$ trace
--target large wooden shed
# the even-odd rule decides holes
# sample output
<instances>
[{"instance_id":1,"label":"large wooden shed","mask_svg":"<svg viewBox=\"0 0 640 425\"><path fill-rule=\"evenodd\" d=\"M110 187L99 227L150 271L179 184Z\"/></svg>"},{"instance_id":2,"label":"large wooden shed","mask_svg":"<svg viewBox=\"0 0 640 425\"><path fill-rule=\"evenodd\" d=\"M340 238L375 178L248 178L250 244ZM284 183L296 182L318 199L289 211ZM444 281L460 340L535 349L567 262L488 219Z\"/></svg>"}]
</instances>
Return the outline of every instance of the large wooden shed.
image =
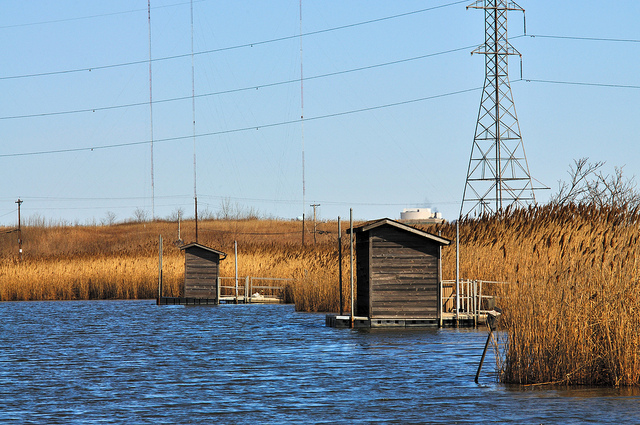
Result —
<instances>
[{"instance_id":1,"label":"large wooden shed","mask_svg":"<svg viewBox=\"0 0 640 425\"><path fill-rule=\"evenodd\" d=\"M371 326L412 326L439 325L442 316L441 299L442 293L441 246L450 244L449 240L390 219L381 219L353 229L356 239L356 252L357 300L355 316L368 317Z\"/></svg>"},{"instance_id":2,"label":"large wooden shed","mask_svg":"<svg viewBox=\"0 0 640 425\"><path fill-rule=\"evenodd\" d=\"M197 243L190 243L179 248L185 252L185 266L184 297L187 299L205 299L218 300L218 291L219 263L227 257L225 253Z\"/></svg>"}]
</instances>

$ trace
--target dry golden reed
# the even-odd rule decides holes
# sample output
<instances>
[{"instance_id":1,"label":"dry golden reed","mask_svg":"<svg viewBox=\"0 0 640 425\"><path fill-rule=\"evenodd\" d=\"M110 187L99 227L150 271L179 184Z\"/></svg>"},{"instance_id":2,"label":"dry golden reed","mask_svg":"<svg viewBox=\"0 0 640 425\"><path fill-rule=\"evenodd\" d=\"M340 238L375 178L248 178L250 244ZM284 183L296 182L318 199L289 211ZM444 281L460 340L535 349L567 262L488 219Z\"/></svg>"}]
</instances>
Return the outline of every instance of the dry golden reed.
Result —
<instances>
[{"instance_id":1,"label":"dry golden reed","mask_svg":"<svg viewBox=\"0 0 640 425\"><path fill-rule=\"evenodd\" d=\"M3 233L0 237L0 301L25 300L129 299L152 298L157 297L159 236L163 234L163 296L181 296L181 284L184 278L184 256L178 247L178 223L157 221L103 226L23 227L24 259L18 261L16 234ZM221 276L235 276L234 241L238 241L238 276L247 276L291 279L286 288L287 301L295 302L297 309L309 311L337 311L339 307L337 288L337 228L336 223L319 223L316 244L307 224L306 245L301 244L301 222L280 220L210 220L199 223L199 242L227 253L227 258L221 262L220 270ZM195 240L194 222L182 222L180 235L187 243ZM345 254L345 267L349 262Z\"/></svg>"},{"instance_id":2,"label":"dry golden reed","mask_svg":"<svg viewBox=\"0 0 640 425\"><path fill-rule=\"evenodd\" d=\"M462 220L460 224L460 274L462 278L509 282L495 287L503 313L501 320L506 347L501 355L501 381L526 385L544 383L606 385L611 386L640 385L640 291L639 258L640 214L625 209L588 206L541 206L522 210L513 210L499 216ZM163 271L165 296L179 296L184 270L184 256L177 246L177 222L157 222L106 226L28 227L23 230L25 257L18 262L15 234L0 234L0 300L107 299L154 298L157 294L158 260L158 234L164 237ZM337 223L320 223L316 245L308 232L305 247L301 243L301 222L279 220L209 220L199 224L199 242L227 253L227 259L221 263L221 276L234 276L233 244L238 241L238 275L292 279L286 291L288 301L295 302L297 311L339 311L337 244ZM423 229L453 240L443 251L443 279L455 279L455 225L424 226ZM349 277L348 238L343 236L343 311L349 311ZM181 227L183 239L193 242L194 222L186 222Z\"/></svg>"},{"instance_id":3,"label":"dry golden reed","mask_svg":"<svg viewBox=\"0 0 640 425\"><path fill-rule=\"evenodd\" d=\"M528 384L550 383L568 385L582 384L616 386L640 385L640 279L639 270L640 248L638 241L640 230L640 214L620 208L604 208L582 205L561 207L547 206L511 211L499 217L489 217L461 222L462 275L476 278L511 282L502 286L499 305L503 308L502 324L506 337L506 346L502 358L502 380L509 383Z\"/></svg>"}]
</instances>

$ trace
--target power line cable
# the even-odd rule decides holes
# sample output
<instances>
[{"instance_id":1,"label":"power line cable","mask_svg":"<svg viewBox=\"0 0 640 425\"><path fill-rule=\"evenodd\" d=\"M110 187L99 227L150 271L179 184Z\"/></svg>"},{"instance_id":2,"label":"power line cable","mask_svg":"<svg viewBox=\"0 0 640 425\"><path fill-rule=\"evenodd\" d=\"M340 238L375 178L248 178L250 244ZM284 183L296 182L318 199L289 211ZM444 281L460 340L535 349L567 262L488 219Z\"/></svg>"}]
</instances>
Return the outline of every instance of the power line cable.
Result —
<instances>
[{"instance_id":1,"label":"power line cable","mask_svg":"<svg viewBox=\"0 0 640 425\"><path fill-rule=\"evenodd\" d=\"M115 12L81 16L79 17L66 18L44 21L32 22L0 26L0 29L4 29L34 26L68 22L84 20L105 17L129 14L143 12L147 12L147 8L142 9L131 9L133 10ZM189 4L189 2L182 2L152 7L152 9L159 9L180 6L185 4ZM207 1L205 0L195 0L198 2Z\"/></svg>"},{"instance_id":2,"label":"power line cable","mask_svg":"<svg viewBox=\"0 0 640 425\"><path fill-rule=\"evenodd\" d=\"M524 79L520 81L539 83L551 84L568 85L583 86L598 87L615 88L636 89L640 89L640 85L629 85L617 84L597 83L583 82L561 81L553 80L531 79Z\"/></svg>"},{"instance_id":3,"label":"power line cable","mask_svg":"<svg viewBox=\"0 0 640 425\"><path fill-rule=\"evenodd\" d=\"M29 196L21 198L31 201L41 201L62 202L85 201L101 201L124 200L147 200L150 198L145 196L129 197L54 197ZM186 195L164 195L162 196L156 196L157 199L173 199L177 198L192 199ZM6 201L10 201L7 198Z\"/></svg>"},{"instance_id":4,"label":"power line cable","mask_svg":"<svg viewBox=\"0 0 640 425\"><path fill-rule=\"evenodd\" d=\"M3 217L13 214L17 213L14 211L10 211L2 215L0 215L0 218Z\"/></svg>"},{"instance_id":5,"label":"power line cable","mask_svg":"<svg viewBox=\"0 0 640 425\"><path fill-rule=\"evenodd\" d=\"M326 33L384 21L408 16L443 8L467 2L467 0L464 0L431 7L389 16L345 25L313 31L307 33L287 36L237 45L224 47L197 52L194 52L193 55L204 55L226 51L262 45ZM41 77L99 70L143 64L149 63L149 60L134 61L98 66L80 68L65 70L8 76L0 77L1 80ZM191 57L192 53L187 53L151 59L152 62L156 62Z\"/></svg>"},{"instance_id":6,"label":"power line cable","mask_svg":"<svg viewBox=\"0 0 640 425\"><path fill-rule=\"evenodd\" d=\"M456 95L481 90L481 87L467 89L461 90L409 100L363 108L354 110L328 114L314 117L305 117L305 121L313 121L364 112L404 105ZM106 145L51 150L4 154L0 154L0 158L29 156L100 150L134 146L148 144L148 140L143 141L128 142ZM199 134L195 137L206 137L255 130L299 123L300 119L291 120L278 122L213 132ZM189 136L179 136L154 140L154 143L163 143L193 138L193 135Z\"/></svg>"},{"instance_id":7,"label":"power line cable","mask_svg":"<svg viewBox=\"0 0 640 425\"><path fill-rule=\"evenodd\" d=\"M382 63L344 70L327 73L304 78L308 80L320 79L350 73L363 71L382 67L404 63L471 49L476 46L466 46L464 47L433 53ZM134 107L149 106L149 101L124 104L71 110L29 114L6 116L0 116L0 120L6 120L32 118L94 112ZM230 94L244 91L255 90L289 84L298 83L299 79L294 80L288 80L220 91L200 94L193 96L196 98L201 98L226 94ZM156 104L188 100L192 99L192 96L182 96L167 99L155 100L151 103Z\"/></svg>"},{"instance_id":8,"label":"power line cable","mask_svg":"<svg viewBox=\"0 0 640 425\"><path fill-rule=\"evenodd\" d=\"M141 201L148 200L150 197L130 197L90 198L61 198L39 197L21 197L33 201L66 202L79 202L84 201L88 202L99 201ZM280 199L258 198L219 196L205 195L199 196L203 199L207 200L226 200L248 202L263 202L296 205L300 203L300 199ZM363 202L341 201L319 200L316 202L331 205L347 205L351 204L355 205L376 206L399 206L411 204L413 202L391 203L379 203ZM163 199L191 199L187 195L171 195L158 197L156 198ZM60 207L50 209L73 209L76 207ZM172 206L178 204L164 204L161 206ZM12 215L15 211L7 213Z\"/></svg>"},{"instance_id":9,"label":"power line cable","mask_svg":"<svg viewBox=\"0 0 640 425\"><path fill-rule=\"evenodd\" d=\"M630 39L608 38L591 37L569 36L550 35L536 34L527 34L528 37L533 38L563 39L567 40L590 41L610 42L631 43L640 43L640 39Z\"/></svg>"}]
</instances>

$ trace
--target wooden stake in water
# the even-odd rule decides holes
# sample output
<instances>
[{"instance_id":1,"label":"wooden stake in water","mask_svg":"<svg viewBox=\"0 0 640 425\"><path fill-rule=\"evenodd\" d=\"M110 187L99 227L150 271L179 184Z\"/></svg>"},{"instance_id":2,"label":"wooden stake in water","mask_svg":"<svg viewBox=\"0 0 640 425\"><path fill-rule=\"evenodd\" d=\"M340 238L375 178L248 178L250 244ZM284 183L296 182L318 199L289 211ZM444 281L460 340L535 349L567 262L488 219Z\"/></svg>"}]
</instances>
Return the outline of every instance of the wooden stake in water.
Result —
<instances>
[{"instance_id":1,"label":"wooden stake in water","mask_svg":"<svg viewBox=\"0 0 640 425\"><path fill-rule=\"evenodd\" d=\"M442 303L443 295L442 272L442 245L438 244L438 293L437 298L438 306L438 310L439 326L442 327L443 325L443 301ZM437 236L441 236L441 231L439 231Z\"/></svg>"},{"instance_id":2,"label":"wooden stake in water","mask_svg":"<svg viewBox=\"0 0 640 425\"><path fill-rule=\"evenodd\" d=\"M456 326L459 320L460 300L460 286L459 265L459 220L456 221Z\"/></svg>"},{"instance_id":3,"label":"wooden stake in water","mask_svg":"<svg viewBox=\"0 0 640 425\"><path fill-rule=\"evenodd\" d=\"M343 313L343 298L342 277L342 252L341 245L342 247L341 224L341 220L339 215L338 217L338 248L339 276L338 280L339 284L339 312L341 316Z\"/></svg>"},{"instance_id":4,"label":"wooden stake in water","mask_svg":"<svg viewBox=\"0 0 640 425\"><path fill-rule=\"evenodd\" d=\"M353 259L354 255L353 238L353 212L351 207L350 209L350 282L351 290L350 294L351 302L351 326L353 329L354 321L354 280Z\"/></svg>"},{"instance_id":5,"label":"wooden stake in water","mask_svg":"<svg viewBox=\"0 0 640 425\"><path fill-rule=\"evenodd\" d=\"M238 304L238 268L237 247L237 241L234 241L234 247L235 267L235 303Z\"/></svg>"},{"instance_id":6,"label":"wooden stake in water","mask_svg":"<svg viewBox=\"0 0 640 425\"><path fill-rule=\"evenodd\" d=\"M496 311L490 311L487 315L487 323L490 329L485 345L479 366L474 380L477 385L479 377L490 341L491 340L495 322L501 313Z\"/></svg>"},{"instance_id":7,"label":"wooden stake in water","mask_svg":"<svg viewBox=\"0 0 640 425\"><path fill-rule=\"evenodd\" d=\"M158 291L159 301L162 297L163 291L162 285L163 287L163 240L161 235L159 235L159 272L158 279L159 293Z\"/></svg>"}]
</instances>

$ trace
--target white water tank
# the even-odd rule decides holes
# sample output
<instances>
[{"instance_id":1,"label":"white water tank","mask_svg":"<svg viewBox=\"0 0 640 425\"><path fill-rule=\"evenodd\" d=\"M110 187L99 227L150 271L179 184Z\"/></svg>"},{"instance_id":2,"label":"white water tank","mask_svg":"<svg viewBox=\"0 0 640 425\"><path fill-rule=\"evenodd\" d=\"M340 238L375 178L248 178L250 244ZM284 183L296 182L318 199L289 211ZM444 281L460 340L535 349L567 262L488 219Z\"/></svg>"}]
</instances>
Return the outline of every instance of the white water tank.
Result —
<instances>
[{"instance_id":1,"label":"white water tank","mask_svg":"<svg viewBox=\"0 0 640 425\"><path fill-rule=\"evenodd\" d=\"M401 220L425 220L433 217L433 215L430 208L418 208L414 209L404 209L401 213Z\"/></svg>"}]
</instances>

